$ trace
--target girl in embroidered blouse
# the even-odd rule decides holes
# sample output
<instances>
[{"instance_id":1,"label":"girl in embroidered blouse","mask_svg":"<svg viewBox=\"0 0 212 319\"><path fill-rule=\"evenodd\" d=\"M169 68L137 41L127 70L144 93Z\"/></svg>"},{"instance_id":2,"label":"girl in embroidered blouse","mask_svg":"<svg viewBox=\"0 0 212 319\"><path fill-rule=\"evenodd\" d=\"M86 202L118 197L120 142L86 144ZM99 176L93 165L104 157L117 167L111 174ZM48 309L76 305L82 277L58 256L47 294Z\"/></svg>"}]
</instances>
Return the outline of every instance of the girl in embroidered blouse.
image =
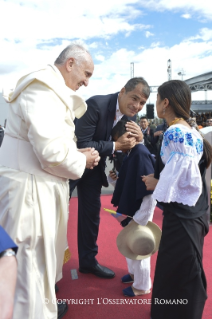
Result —
<instances>
[{"instance_id":1,"label":"girl in embroidered blouse","mask_svg":"<svg viewBox=\"0 0 212 319\"><path fill-rule=\"evenodd\" d=\"M160 152L157 157L157 161L161 161L160 170L154 174L142 177L148 190L154 190L153 197L164 207L164 215L161 241L157 259L152 296L151 319L201 319L206 298L206 280L202 263L202 253L204 238L208 231L208 219L207 215L208 203L205 175L206 169L210 164L212 159L212 147L201 135L194 121L190 120L191 92L185 81L173 80L164 83L158 88L158 92L156 105L158 117L165 119L169 126L164 136Z\"/></svg>"}]
</instances>

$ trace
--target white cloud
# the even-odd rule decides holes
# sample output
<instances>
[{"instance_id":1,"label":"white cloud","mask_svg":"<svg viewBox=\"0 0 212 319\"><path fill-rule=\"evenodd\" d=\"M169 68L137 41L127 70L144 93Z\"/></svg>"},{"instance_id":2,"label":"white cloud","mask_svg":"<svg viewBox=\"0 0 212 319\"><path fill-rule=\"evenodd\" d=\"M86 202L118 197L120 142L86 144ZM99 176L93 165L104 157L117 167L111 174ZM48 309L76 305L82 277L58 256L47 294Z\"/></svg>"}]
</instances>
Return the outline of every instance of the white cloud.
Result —
<instances>
[{"instance_id":1,"label":"white cloud","mask_svg":"<svg viewBox=\"0 0 212 319\"><path fill-rule=\"evenodd\" d=\"M160 42L153 42L151 45L152 48L160 46Z\"/></svg>"},{"instance_id":2,"label":"white cloud","mask_svg":"<svg viewBox=\"0 0 212 319\"><path fill-rule=\"evenodd\" d=\"M146 48L144 46L140 46L139 45L138 50L142 50Z\"/></svg>"},{"instance_id":3,"label":"white cloud","mask_svg":"<svg viewBox=\"0 0 212 319\"><path fill-rule=\"evenodd\" d=\"M105 59L105 57L104 56L99 54L100 55L95 55L95 58L100 61L104 61Z\"/></svg>"},{"instance_id":4,"label":"white cloud","mask_svg":"<svg viewBox=\"0 0 212 319\"><path fill-rule=\"evenodd\" d=\"M187 14L189 13L185 14L184 14L180 16L186 19L190 19L191 18L191 14Z\"/></svg>"},{"instance_id":5,"label":"white cloud","mask_svg":"<svg viewBox=\"0 0 212 319\"><path fill-rule=\"evenodd\" d=\"M146 30L145 35L148 39L149 37L154 35L154 34L148 31L147 32Z\"/></svg>"},{"instance_id":6,"label":"white cloud","mask_svg":"<svg viewBox=\"0 0 212 319\"><path fill-rule=\"evenodd\" d=\"M205 28L201 28L203 29L200 29L200 31L198 35L191 37L185 40L188 41L189 41L201 39L203 41L208 41L212 39L212 29Z\"/></svg>"},{"instance_id":7,"label":"white cloud","mask_svg":"<svg viewBox=\"0 0 212 319\"><path fill-rule=\"evenodd\" d=\"M94 48L94 49L98 47L98 44L95 42L94 42L90 44L89 47L90 48Z\"/></svg>"},{"instance_id":8,"label":"white cloud","mask_svg":"<svg viewBox=\"0 0 212 319\"><path fill-rule=\"evenodd\" d=\"M209 20L212 20L212 8L211 1L209 0L201 0L203 1L195 0L147 0L149 1L144 0L140 0L140 5L141 5L150 9L151 10L155 10L162 11L167 10L174 11L172 10L178 11L182 11L186 12L195 13L199 16L205 18Z\"/></svg>"},{"instance_id":9,"label":"white cloud","mask_svg":"<svg viewBox=\"0 0 212 319\"><path fill-rule=\"evenodd\" d=\"M95 67L94 75L91 79L88 87L80 89L81 94L86 98L93 95L100 94L107 94L119 91L130 78L130 63L134 61L134 76L143 76L151 86L157 86L168 80L167 67L167 62L170 58L172 62L172 79L182 79L177 73L183 68L186 74L185 74L184 79L190 78L203 73L211 71L212 59L212 54L206 55L205 54L212 51L212 41L205 43L199 42L185 41L171 47L164 47L160 46L147 48L139 52L129 51L125 49L121 49L115 52L103 62L99 64ZM155 103L156 98L156 94L152 93L148 102Z\"/></svg>"},{"instance_id":10,"label":"white cloud","mask_svg":"<svg viewBox=\"0 0 212 319\"><path fill-rule=\"evenodd\" d=\"M93 95L100 94L108 94L120 90L130 77L130 63L134 61L135 71L135 76L143 76L151 86L158 85L167 80L167 62L170 58L172 62L172 78L180 79L177 73L183 68L186 74L185 78L190 78L197 75L211 71L212 59L212 41L199 42L197 41L187 40L171 47L163 46L157 42L149 48L145 47L137 51L129 50L124 48L114 51L110 56L103 59L101 54L97 54L100 62L95 67L94 74L87 88L81 88L78 92L86 98ZM8 73L0 76L0 87L7 85L14 86L19 77L30 71L35 69L48 63L53 62L60 52L69 42L63 41L60 45L54 46L42 51L34 48L33 43L29 43L29 45L16 44L16 54L14 55L14 42L5 41L0 43L0 47L6 48L1 53L0 71ZM201 29L201 34L210 34L209 29L202 31ZM154 93L151 97L151 102L155 102ZM20 63L14 63L14 56Z\"/></svg>"},{"instance_id":11,"label":"white cloud","mask_svg":"<svg viewBox=\"0 0 212 319\"><path fill-rule=\"evenodd\" d=\"M76 38L87 39L96 36L105 37L122 32L129 32L139 28L143 28L142 24L133 24L129 22L140 15L142 13L131 5L139 0L116 0L114 1L110 0L99 3L97 0L85 1L75 1L73 6L73 1L63 0L42 0L24 0L21 2L8 0L0 2L0 9L1 15L0 24L1 36L8 39L13 38L25 40L32 38L38 43L40 39L67 38Z\"/></svg>"},{"instance_id":12,"label":"white cloud","mask_svg":"<svg viewBox=\"0 0 212 319\"><path fill-rule=\"evenodd\" d=\"M121 32L126 35L130 35L133 31L138 30L149 29L148 25L133 23L133 19L143 14L134 5L140 0L108 0L100 3L98 0L84 0L75 2L67 0L24 0L20 1L14 0L9 0L5 1L0 1L0 10L1 14L0 25L0 69L1 73L0 80L0 86L10 83L14 84L18 77L37 68L55 60L59 53L74 39L80 39L86 43L87 39L92 41L88 48L94 50L99 48L99 44L96 40L96 38L108 39ZM109 47L107 41L105 46Z\"/></svg>"}]
</instances>

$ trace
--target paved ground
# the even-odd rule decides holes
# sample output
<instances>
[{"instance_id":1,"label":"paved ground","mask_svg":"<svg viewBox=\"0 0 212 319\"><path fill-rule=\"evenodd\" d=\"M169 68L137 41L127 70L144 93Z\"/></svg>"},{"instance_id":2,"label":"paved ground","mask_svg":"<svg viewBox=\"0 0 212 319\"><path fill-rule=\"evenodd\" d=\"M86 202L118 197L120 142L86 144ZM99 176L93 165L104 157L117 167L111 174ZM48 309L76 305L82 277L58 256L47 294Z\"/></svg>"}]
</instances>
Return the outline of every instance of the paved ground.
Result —
<instances>
[{"instance_id":1,"label":"paved ground","mask_svg":"<svg viewBox=\"0 0 212 319\"><path fill-rule=\"evenodd\" d=\"M115 188L111 185L108 186L110 187L102 187L102 195L108 194L112 194L114 189ZM108 159L106 162L107 167L106 168L106 175L108 175L109 171L110 170L112 169L112 165ZM77 197L77 188L75 188L74 193L73 191L72 197Z\"/></svg>"}]
</instances>

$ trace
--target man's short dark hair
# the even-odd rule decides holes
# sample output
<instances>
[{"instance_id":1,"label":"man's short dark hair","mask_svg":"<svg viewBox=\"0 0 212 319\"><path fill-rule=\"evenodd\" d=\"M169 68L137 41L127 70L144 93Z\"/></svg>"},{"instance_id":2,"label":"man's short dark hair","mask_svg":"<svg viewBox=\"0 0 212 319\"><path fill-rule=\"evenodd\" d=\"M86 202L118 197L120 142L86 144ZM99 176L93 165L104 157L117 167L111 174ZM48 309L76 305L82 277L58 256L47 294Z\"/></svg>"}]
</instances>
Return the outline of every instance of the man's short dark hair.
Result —
<instances>
[{"instance_id":1,"label":"man's short dark hair","mask_svg":"<svg viewBox=\"0 0 212 319\"><path fill-rule=\"evenodd\" d=\"M120 120L113 128L111 132L111 134L112 140L116 140L117 139L125 133L126 133L126 126L125 126L127 122L127 120Z\"/></svg>"},{"instance_id":2,"label":"man's short dark hair","mask_svg":"<svg viewBox=\"0 0 212 319\"><path fill-rule=\"evenodd\" d=\"M124 87L125 87L125 89L126 93L127 93L135 89L135 88L138 84L142 84L143 86L143 94L144 94L146 98L148 98L150 94L150 88L148 84L144 79L143 77L136 77L132 78L126 83Z\"/></svg>"},{"instance_id":3,"label":"man's short dark hair","mask_svg":"<svg viewBox=\"0 0 212 319\"><path fill-rule=\"evenodd\" d=\"M145 119L148 121L148 118L146 116L142 116L141 115L140 120Z\"/></svg>"}]
</instances>

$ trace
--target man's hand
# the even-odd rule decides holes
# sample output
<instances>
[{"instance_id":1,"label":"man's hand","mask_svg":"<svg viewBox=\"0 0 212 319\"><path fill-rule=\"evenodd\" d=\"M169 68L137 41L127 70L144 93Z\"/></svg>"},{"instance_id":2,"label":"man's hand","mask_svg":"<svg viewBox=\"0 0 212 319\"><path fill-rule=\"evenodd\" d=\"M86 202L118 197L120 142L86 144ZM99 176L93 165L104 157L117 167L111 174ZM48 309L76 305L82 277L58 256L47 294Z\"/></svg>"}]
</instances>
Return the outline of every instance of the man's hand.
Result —
<instances>
[{"instance_id":1,"label":"man's hand","mask_svg":"<svg viewBox=\"0 0 212 319\"><path fill-rule=\"evenodd\" d=\"M93 148L84 148L82 149L78 149L78 151L79 151L85 155L86 157L86 168L91 169L92 169L96 166L97 166L100 160L100 157L98 151Z\"/></svg>"},{"instance_id":2,"label":"man's hand","mask_svg":"<svg viewBox=\"0 0 212 319\"><path fill-rule=\"evenodd\" d=\"M143 139L143 134L140 127L133 121L131 121L126 123L126 130L131 133L131 136L136 138L137 143L138 142L141 142Z\"/></svg>"},{"instance_id":3,"label":"man's hand","mask_svg":"<svg viewBox=\"0 0 212 319\"><path fill-rule=\"evenodd\" d=\"M158 180L154 178L154 174L152 174L145 176L141 176L143 182L145 183L147 190L154 190L158 182Z\"/></svg>"},{"instance_id":4,"label":"man's hand","mask_svg":"<svg viewBox=\"0 0 212 319\"><path fill-rule=\"evenodd\" d=\"M113 181L114 179L114 181L118 179L118 178L116 174L112 169L110 172L109 170L109 176L110 176Z\"/></svg>"},{"instance_id":5,"label":"man's hand","mask_svg":"<svg viewBox=\"0 0 212 319\"><path fill-rule=\"evenodd\" d=\"M15 256L8 257L6 256L0 258L0 319L12 319L13 312L14 296L16 284L17 270L17 262Z\"/></svg>"},{"instance_id":6,"label":"man's hand","mask_svg":"<svg viewBox=\"0 0 212 319\"><path fill-rule=\"evenodd\" d=\"M129 150L135 146L136 144L136 138L134 137L132 137L132 133L131 132L127 132L124 134L120 137L119 137L115 143L115 150L119 150L124 151Z\"/></svg>"},{"instance_id":7,"label":"man's hand","mask_svg":"<svg viewBox=\"0 0 212 319\"><path fill-rule=\"evenodd\" d=\"M164 131L157 131L154 133L154 137L159 136L164 133L162 132Z\"/></svg>"}]
</instances>

